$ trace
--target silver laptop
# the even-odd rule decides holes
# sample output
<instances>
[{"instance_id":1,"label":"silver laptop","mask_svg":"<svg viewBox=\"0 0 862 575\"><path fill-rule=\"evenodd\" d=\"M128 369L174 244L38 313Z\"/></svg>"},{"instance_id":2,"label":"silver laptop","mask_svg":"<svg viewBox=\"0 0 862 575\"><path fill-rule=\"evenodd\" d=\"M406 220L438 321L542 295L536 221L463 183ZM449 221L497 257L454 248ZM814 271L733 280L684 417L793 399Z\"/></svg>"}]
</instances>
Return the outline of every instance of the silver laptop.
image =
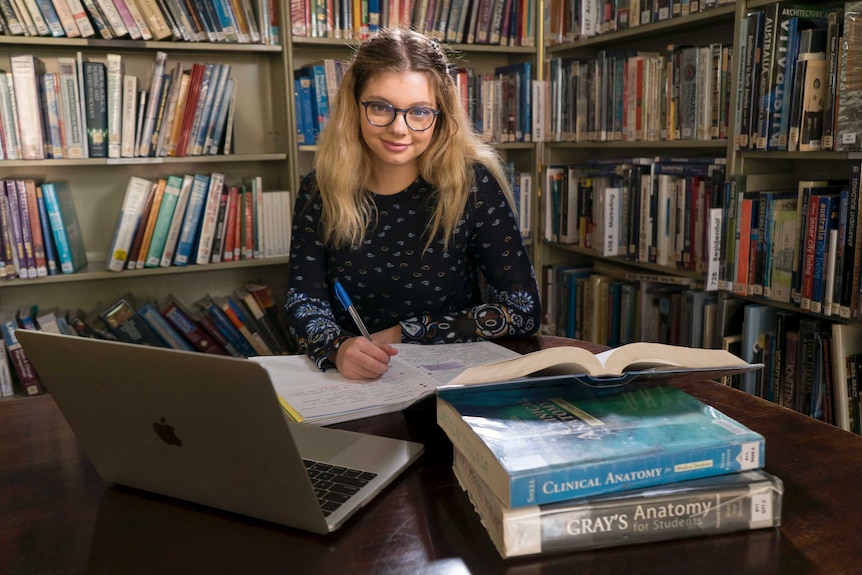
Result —
<instances>
[{"instance_id":1,"label":"silver laptop","mask_svg":"<svg viewBox=\"0 0 862 575\"><path fill-rule=\"evenodd\" d=\"M359 508L366 504L423 453L422 444L290 422L284 415L265 368L249 360L25 330L16 331L18 340L100 475L109 481L313 532L326 533L336 529Z\"/></svg>"}]
</instances>

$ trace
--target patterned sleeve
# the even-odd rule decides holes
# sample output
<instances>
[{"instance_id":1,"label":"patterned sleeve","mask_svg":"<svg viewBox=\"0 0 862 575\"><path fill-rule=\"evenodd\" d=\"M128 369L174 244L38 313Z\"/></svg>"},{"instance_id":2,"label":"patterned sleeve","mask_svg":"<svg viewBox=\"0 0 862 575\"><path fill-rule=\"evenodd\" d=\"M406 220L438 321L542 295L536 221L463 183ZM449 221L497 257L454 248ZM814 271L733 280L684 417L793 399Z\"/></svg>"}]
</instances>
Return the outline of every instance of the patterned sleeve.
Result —
<instances>
[{"instance_id":1,"label":"patterned sleeve","mask_svg":"<svg viewBox=\"0 0 862 575\"><path fill-rule=\"evenodd\" d=\"M289 289L285 308L290 332L302 352L306 353L320 369L334 367L334 363L329 359L341 344L353 335L340 328L334 315L325 271L326 251L319 235L319 222L322 208L319 195L312 192L316 188L314 176L310 174L303 181L295 203L291 243Z\"/></svg>"},{"instance_id":2,"label":"patterned sleeve","mask_svg":"<svg viewBox=\"0 0 862 575\"><path fill-rule=\"evenodd\" d=\"M537 281L530 257L521 237L519 225L505 194L496 180L485 168L478 166L476 170L476 184L465 212L465 220L474 232L470 240L470 255L485 278L484 292L486 301L479 305L453 313L416 317L401 322L403 341L426 343L460 342L529 335L538 331L541 319L541 308Z\"/></svg>"}]
</instances>

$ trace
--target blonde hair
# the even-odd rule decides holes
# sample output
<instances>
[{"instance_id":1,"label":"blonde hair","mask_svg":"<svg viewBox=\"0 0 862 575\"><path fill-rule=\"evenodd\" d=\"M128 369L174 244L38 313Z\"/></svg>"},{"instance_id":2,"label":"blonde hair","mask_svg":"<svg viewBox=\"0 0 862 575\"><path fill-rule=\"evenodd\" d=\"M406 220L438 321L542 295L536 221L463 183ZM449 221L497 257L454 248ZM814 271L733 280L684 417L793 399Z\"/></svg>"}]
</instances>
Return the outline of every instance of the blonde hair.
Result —
<instances>
[{"instance_id":1,"label":"blonde hair","mask_svg":"<svg viewBox=\"0 0 862 575\"><path fill-rule=\"evenodd\" d=\"M471 188L475 183L474 164L486 166L509 197L510 187L498 153L478 137L461 103L449 70L448 59L436 41L408 28L383 29L373 38L360 45L343 77L327 123L319 138L314 164L318 189L322 200L321 234L326 245L335 248L361 244L368 226L375 216L373 203L365 185L371 174L370 152L361 137L360 122L365 120L360 112L359 98L368 82L379 74L391 72L420 72L427 76L434 92L440 113L434 125L431 142L419 159L420 176L436 189L434 214L426 231L426 248L438 237L447 244L464 211Z\"/></svg>"}]
</instances>

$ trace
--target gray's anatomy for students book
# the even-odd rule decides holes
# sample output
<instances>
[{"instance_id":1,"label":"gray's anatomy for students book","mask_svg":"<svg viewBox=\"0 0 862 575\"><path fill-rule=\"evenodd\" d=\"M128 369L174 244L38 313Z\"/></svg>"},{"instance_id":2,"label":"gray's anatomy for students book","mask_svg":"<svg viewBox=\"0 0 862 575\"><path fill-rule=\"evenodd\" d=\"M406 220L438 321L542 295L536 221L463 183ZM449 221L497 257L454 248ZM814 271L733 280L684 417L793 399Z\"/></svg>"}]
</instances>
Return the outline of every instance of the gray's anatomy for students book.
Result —
<instances>
[{"instance_id":1,"label":"gray's anatomy for students book","mask_svg":"<svg viewBox=\"0 0 862 575\"><path fill-rule=\"evenodd\" d=\"M453 469L461 487L465 490L495 546L503 558L570 551L575 551L751 530L779 526L781 519L783 484L780 479L762 470L754 470L589 498L565 501L547 505L509 508L497 498L456 449L454 455Z\"/></svg>"}]
</instances>

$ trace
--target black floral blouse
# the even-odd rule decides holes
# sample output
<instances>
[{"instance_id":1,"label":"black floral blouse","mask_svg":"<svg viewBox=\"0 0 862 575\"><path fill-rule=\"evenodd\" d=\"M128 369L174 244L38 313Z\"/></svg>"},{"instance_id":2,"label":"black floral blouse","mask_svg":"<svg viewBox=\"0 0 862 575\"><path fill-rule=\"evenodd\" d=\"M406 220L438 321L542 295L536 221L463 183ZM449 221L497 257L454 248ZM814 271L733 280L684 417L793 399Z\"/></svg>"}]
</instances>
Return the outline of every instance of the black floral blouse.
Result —
<instances>
[{"instance_id":1,"label":"black floral blouse","mask_svg":"<svg viewBox=\"0 0 862 575\"><path fill-rule=\"evenodd\" d=\"M324 247L318 231L322 207L313 172L305 177L296 200L292 235L289 288L286 306L289 329L302 350L321 368L331 367L330 357L342 342L358 334L358 329L334 296L332 288L335 279L341 283L371 333L401 324L402 341L429 344L471 341L532 334L539 328L541 310L535 274L515 218L497 181L483 166L476 166L476 186L471 192L464 215L454 233L447 251L439 239L424 251L426 240L423 233L433 211L433 187L420 177L403 191L393 195L371 195L377 212L361 246L334 250ZM484 287L480 282L480 270L485 279Z\"/></svg>"}]
</instances>

